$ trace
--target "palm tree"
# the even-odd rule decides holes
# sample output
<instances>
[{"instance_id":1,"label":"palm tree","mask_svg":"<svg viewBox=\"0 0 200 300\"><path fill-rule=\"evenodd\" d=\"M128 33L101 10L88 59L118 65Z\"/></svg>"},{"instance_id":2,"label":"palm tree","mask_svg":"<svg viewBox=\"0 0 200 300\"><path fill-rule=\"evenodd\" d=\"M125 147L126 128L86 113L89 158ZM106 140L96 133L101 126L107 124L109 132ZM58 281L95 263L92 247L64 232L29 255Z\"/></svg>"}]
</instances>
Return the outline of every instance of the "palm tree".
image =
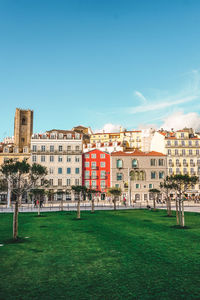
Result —
<instances>
[{"instance_id":1,"label":"palm tree","mask_svg":"<svg viewBox=\"0 0 200 300\"><path fill-rule=\"evenodd\" d=\"M120 195L121 197L122 192L120 188L115 187L111 187L110 189L109 187L108 193L112 195L113 197L114 210L116 210L116 203L119 198Z\"/></svg>"},{"instance_id":2,"label":"palm tree","mask_svg":"<svg viewBox=\"0 0 200 300\"><path fill-rule=\"evenodd\" d=\"M193 176L178 174L176 175L171 175L169 178L170 181L173 186L173 188L176 192L176 204L178 216L177 221L177 225L179 225L183 227L185 226L184 207L184 195L186 192L191 186L192 185L196 184L198 180L198 178L197 176Z\"/></svg>"},{"instance_id":3,"label":"palm tree","mask_svg":"<svg viewBox=\"0 0 200 300\"><path fill-rule=\"evenodd\" d=\"M159 193L160 195L160 190L156 189L149 189L149 192L153 194L153 201L154 211L156 211L156 197L158 200Z\"/></svg>"},{"instance_id":4,"label":"palm tree","mask_svg":"<svg viewBox=\"0 0 200 300\"><path fill-rule=\"evenodd\" d=\"M33 164L32 166L28 164L26 159L24 159L21 163L20 161L16 161L16 162L11 159L9 160L4 162L2 165L0 170L4 177L7 181L10 187L11 192L16 195L15 206L13 217L13 237L16 241L18 234L18 210L19 204L23 194L26 192L30 191L32 188L36 188L39 181L39 179L44 179L47 173L47 172L46 168L41 165L37 164Z\"/></svg>"},{"instance_id":5,"label":"palm tree","mask_svg":"<svg viewBox=\"0 0 200 300\"><path fill-rule=\"evenodd\" d=\"M85 186L73 185L71 186L73 187L71 187L74 192L74 193L78 195L77 211L77 219L80 219L80 203L82 199L83 199L87 192L87 188Z\"/></svg>"}]
</instances>

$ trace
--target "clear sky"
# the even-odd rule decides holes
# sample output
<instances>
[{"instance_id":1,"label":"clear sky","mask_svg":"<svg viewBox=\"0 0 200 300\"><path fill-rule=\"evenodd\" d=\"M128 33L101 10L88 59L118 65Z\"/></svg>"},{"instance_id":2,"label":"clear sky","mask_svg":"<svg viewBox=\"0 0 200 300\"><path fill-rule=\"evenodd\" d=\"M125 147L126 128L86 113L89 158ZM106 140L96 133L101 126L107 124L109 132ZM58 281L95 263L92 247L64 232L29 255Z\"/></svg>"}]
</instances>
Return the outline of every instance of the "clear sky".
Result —
<instances>
[{"instance_id":1,"label":"clear sky","mask_svg":"<svg viewBox=\"0 0 200 300\"><path fill-rule=\"evenodd\" d=\"M116 125L120 124L129 129L148 126L150 124L171 126L176 120L183 120L183 125L187 125L187 120L192 119L194 124L200 125L199 113L200 109L200 0L188 0L78 0L0 0L0 97L1 101L0 118L0 139L13 133L15 107L34 109L34 132L40 132L54 128L63 129L70 129L74 126L79 125L90 126L94 129L101 129L107 122Z\"/></svg>"}]
</instances>

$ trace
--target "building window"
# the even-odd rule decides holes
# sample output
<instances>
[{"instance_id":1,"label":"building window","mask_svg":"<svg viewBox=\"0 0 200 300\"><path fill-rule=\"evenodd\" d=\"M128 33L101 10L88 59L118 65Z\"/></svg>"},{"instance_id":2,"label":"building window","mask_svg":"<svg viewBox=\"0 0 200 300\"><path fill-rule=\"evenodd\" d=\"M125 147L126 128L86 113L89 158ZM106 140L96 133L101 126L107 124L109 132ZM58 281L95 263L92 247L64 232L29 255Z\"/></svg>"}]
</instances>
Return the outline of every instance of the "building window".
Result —
<instances>
[{"instance_id":1,"label":"building window","mask_svg":"<svg viewBox=\"0 0 200 300\"><path fill-rule=\"evenodd\" d=\"M122 180L123 176L123 175L124 174L120 173L115 174L117 175L117 181L118 181Z\"/></svg>"},{"instance_id":2,"label":"building window","mask_svg":"<svg viewBox=\"0 0 200 300\"><path fill-rule=\"evenodd\" d=\"M117 169L118 168L122 168L123 166L123 161L120 159L119 158L116 162Z\"/></svg>"},{"instance_id":3,"label":"building window","mask_svg":"<svg viewBox=\"0 0 200 300\"><path fill-rule=\"evenodd\" d=\"M175 151L175 155L179 155L179 152L176 148Z\"/></svg>"},{"instance_id":4,"label":"building window","mask_svg":"<svg viewBox=\"0 0 200 300\"><path fill-rule=\"evenodd\" d=\"M92 180L92 187L95 188L96 188L96 181L94 180Z\"/></svg>"},{"instance_id":5,"label":"building window","mask_svg":"<svg viewBox=\"0 0 200 300\"><path fill-rule=\"evenodd\" d=\"M87 169L90 165L90 163L89 162L85 162L85 166Z\"/></svg>"},{"instance_id":6,"label":"building window","mask_svg":"<svg viewBox=\"0 0 200 300\"><path fill-rule=\"evenodd\" d=\"M104 159L105 158L105 154L101 154L100 157L100 158Z\"/></svg>"},{"instance_id":7,"label":"building window","mask_svg":"<svg viewBox=\"0 0 200 300\"><path fill-rule=\"evenodd\" d=\"M79 162L80 160L81 159L77 156L75 156L75 162Z\"/></svg>"},{"instance_id":8,"label":"building window","mask_svg":"<svg viewBox=\"0 0 200 300\"><path fill-rule=\"evenodd\" d=\"M100 184L101 186L101 188L105 188L105 181L103 179Z\"/></svg>"},{"instance_id":9,"label":"building window","mask_svg":"<svg viewBox=\"0 0 200 300\"><path fill-rule=\"evenodd\" d=\"M96 162L92 162L91 164L91 168L94 169L96 169Z\"/></svg>"},{"instance_id":10,"label":"building window","mask_svg":"<svg viewBox=\"0 0 200 300\"><path fill-rule=\"evenodd\" d=\"M53 179L49 179L50 186L53 186Z\"/></svg>"},{"instance_id":11,"label":"building window","mask_svg":"<svg viewBox=\"0 0 200 300\"><path fill-rule=\"evenodd\" d=\"M199 146L199 141L195 141L195 145L198 146Z\"/></svg>"},{"instance_id":12,"label":"building window","mask_svg":"<svg viewBox=\"0 0 200 300\"><path fill-rule=\"evenodd\" d=\"M199 150L196 150L196 155L199 155Z\"/></svg>"},{"instance_id":13,"label":"building window","mask_svg":"<svg viewBox=\"0 0 200 300\"><path fill-rule=\"evenodd\" d=\"M164 172L160 171L159 174L159 179L164 179Z\"/></svg>"},{"instance_id":14,"label":"building window","mask_svg":"<svg viewBox=\"0 0 200 300\"><path fill-rule=\"evenodd\" d=\"M184 133L181 133L181 138L184 138Z\"/></svg>"},{"instance_id":15,"label":"building window","mask_svg":"<svg viewBox=\"0 0 200 300\"><path fill-rule=\"evenodd\" d=\"M54 170L53 167L50 167L49 170L49 174L53 174Z\"/></svg>"},{"instance_id":16,"label":"building window","mask_svg":"<svg viewBox=\"0 0 200 300\"><path fill-rule=\"evenodd\" d=\"M79 168L75 168L75 174L79 174L80 173L80 169Z\"/></svg>"},{"instance_id":17,"label":"building window","mask_svg":"<svg viewBox=\"0 0 200 300\"><path fill-rule=\"evenodd\" d=\"M163 159L159 159L158 163L159 161L159 166L164 166L164 160Z\"/></svg>"},{"instance_id":18,"label":"building window","mask_svg":"<svg viewBox=\"0 0 200 300\"><path fill-rule=\"evenodd\" d=\"M167 146L171 146L171 141L168 140L167 142Z\"/></svg>"},{"instance_id":19,"label":"building window","mask_svg":"<svg viewBox=\"0 0 200 300\"><path fill-rule=\"evenodd\" d=\"M62 168L58 168L58 174L62 174Z\"/></svg>"},{"instance_id":20,"label":"building window","mask_svg":"<svg viewBox=\"0 0 200 300\"><path fill-rule=\"evenodd\" d=\"M58 186L62 186L62 179L58 179Z\"/></svg>"},{"instance_id":21,"label":"building window","mask_svg":"<svg viewBox=\"0 0 200 300\"><path fill-rule=\"evenodd\" d=\"M189 146L192 146L192 141L189 141Z\"/></svg>"},{"instance_id":22,"label":"building window","mask_svg":"<svg viewBox=\"0 0 200 300\"><path fill-rule=\"evenodd\" d=\"M92 173L92 179L96 179L96 171L92 171L91 175Z\"/></svg>"},{"instance_id":23,"label":"building window","mask_svg":"<svg viewBox=\"0 0 200 300\"><path fill-rule=\"evenodd\" d=\"M152 189L153 188L153 184L149 184L149 189Z\"/></svg>"},{"instance_id":24,"label":"building window","mask_svg":"<svg viewBox=\"0 0 200 300\"><path fill-rule=\"evenodd\" d=\"M176 147L177 145L178 147L178 141L176 139L174 143Z\"/></svg>"},{"instance_id":25,"label":"building window","mask_svg":"<svg viewBox=\"0 0 200 300\"><path fill-rule=\"evenodd\" d=\"M71 146L68 145L67 147L67 151L71 151Z\"/></svg>"},{"instance_id":26,"label":"building window","mask_svg":"<svg viewBox=\"0 0 200 300\"><path fill-rule=\"evenodd\" d=\"M151 179L155 179L156 177L156 172L151 172Z\"/></svg>"},{"instance_id":27,"label":"building window","mask_svg":"<svg viewBox=\"0 0 200 300\"><path fill-rule=\"evenodd\" d=\"M178 168L176 168L176 174L180 174L180 169Z\"/></svg>"},{"instance_id":28,"label":"building window","mask_svg":"<svg viewBox=\"0 0 200 300\"><path fill-rule=\"evenodd\" d=\"M184 146L185 146L185 141L181 141L181 145Z\"/></svg>"},{"instance_id":29,"label":"building window","mask_svg":"<svg viewBox=\"0 0 200 300\"><path fill-rule=\"evenodd\" d=\"M46 145L42 145L41 147L41 151L44 152L45 152L46 147L44 146Z\"/></svg>"},{"instance_id":30,"label":"building window","mask_svg":"<svg viewBox=\"0 0 200 300\"><path fill-rule=\"evenodd\" d=\"M90 172L89 171L85 171L85 179L89 179L90 175L89 174Z\"/></svg>"},{"instance_id":31,"label":"building window","mask_svg":"<svg viewBox=\"0 0 200 300\"><path fill-rule=\"evenodd\" d=\"M106 172L105 171L101 171L100 175L101 173L100 177L101 175L101 179L105 179L106 176Z\"/></svg>"},{"instance_id":32,"label":"building window","mask_svg":"<svg viewBox=\"0 0 200 300\"><path fill-rule=\"evenodd\" d=\"M89 180L87 180L85 181L85 185L88 189L90 187L90 183Z\"/></svg>"},{"instance_id":33,"label":"building window","mask_svg":"<svg viewBox=\"0 0 200 300\"><path fill-rule=\"evenodd\" d=\"M37 161L37 157L38 156L34 155L32 157L32 162L36 162Z\"/></svg>"},{"instance_id":34,"label":"building window","mask_svg":"<svg viewBox=\"0 0 200 300\"><path fill-rule=\"evenodd\" d=\"M85 154L85 158L89 158L89 154Z\"/></svg>"},{"instance_id":35,"label":"building window","mask_svg":"<svg viewBox=\"0 0 200 300\"><path fill-rule=\"evenodd\" d=\"M91 158L96 158L96 154L94 152L92 155L91 153Z\"/></svg>"},{"instance_id":36,"label":"building window","mask_svg":"<svg viewBox=\"0 0 200 300\"><path fill-rule=\"evenodd\" d=\"M45 156L43 154L41 157L41 162L45 162Z\"/></svg>"},{"instance_id":37,"label":"building window","mask_svg":"<svg viewBox=\"0 0 200 300\"><path fill-rule=\"evenodd\" d=\"M71 180L68 178L67 177L66 184L68 186L72 185L71 184Z\"/></svg>"},{"instance_id":38,"label":"building window","mask_svg":"<svg viewBox=\"0 0 200 300\"><path fill-rule=\"evenodd\" d=\"M136 184L136 189L139 189L140 188L140 184Z\"/></svg>"},{"instance_id":39,"label":"building window","mask_svg":"<svg viewBox=\"0 0 200 300\"><path fill-rule=\"evenodd\" d=\"M71 157L69 156L67 156L67 162L71 162Z\"/></svg>"},{"instance_id":40,"label":"building window","mask_svg":"<svg viewBox=\"0 0 200 300\"><path fill-rule=\"evenodd\" d=\"M191 150L189 150L189 155L193 155L193 151Z\"/></svg>"},{"instance_id":41,"label":"building window","mask_svg":"<svg viewBox=\"0 0 200 300\"><path fill-rule=\"evenodd\" d=\"M115 184L115 187L118 188L119 188L119 184Z\"/></svg>"},{"instance_id":42,"label":"building window","mask_svg":"<svg viewBox=\"0 0 200 300\"><path fill-rule=\"evenodd\" d=\"M59 145L58 150L60 152L64 151L63 150L63 146L61 145Z\"/></svg>"},{"instance_id":43,"label":"building window","mask_svg":"<svg viewBox=\"0 0 200 300\"><path fill-rule=\"evenodd\" d=\"M156 166L156 160L155 159L151 159L150 162L151 167L152 166Z\"/></svg>"},{"instance_id":44,"label":"building window","mask_svg":"<svg viewBox=\"0 0 200 300\"><path fill-rule=\"evenodd\" d=\"M54 146L52 145L50 145L50 152L54 152Z\"/></svg>"},{"instance_id":45,"label":"building window","mask_svg":"<svg viewBox=\"0 0 200 300\"><path fill-rule=\"evenodd\" d=\"M171 149L168 149L168 155L171 155Z\"/></svg>"},{"instance_id":46,"label":"building window","mask_svg":"<svg viewBox=\"0 0 200 300\"><path fill-rule=\"evenodd\" d=\"M182 155L186 155L186 152L184 148L182 151Z\"/></svg>"},{"instance_id":47,"label":"building window","mask_svg":"<svg viewBox=\"0 0 200 300\"><path fill-rule=\"evenodd\" d=\"M79 179L75 179L75 185L79 185Z\"/></svg>"},{"instance_id":48,"label":"building window","mask_svg":"<svg viewBox=\"0 0 200 300\"><path fill-rule=\"evenodd\" d=\"M169 168L169 174L172 174L173 173L173 169L171 168Z\"/></svg>"},{"instance_id":49,"label":"building window","mask_svg":"<svg viewBox=\"0 0 200 300\"><path fill-rule=\"evenodd\" d=\"M71 168L67 168L67 174L71 174Z\"/></svg>"},{"instance_id":50,"label":"building window","mask_svg":"<svg viewBox=\"0 0 200 300\"><path fill-rule=\"evenodd\" d=\"M62 156L58 156L58 162L62 162Z\"/></svg>"},{"instance_id":51,"label":"building window","mask_svg":"<svg viewBox=\"0 0 200 300\"><path fill-rule=\"evenodd\" d=\"M133 159L132 162L132 168L137 168L138 167L138 163L137 159Z\"/></svg>"},{"instance_id":52,"label":"building window","mask_svg":"<svg viewBox=\"0 0 200 300\"><path fill-rule=\"evenodd\" d=\"M102 168L105 168L106 165L105 162L101 162L100 165Z\"/></svg>"},{"instance_id":53,"label":"building window","mask_svg":"<svg viewBox=\"0 0 200 300\"><path fill-rule=\"evenodd\" d=\"M37 151L37 145L33 145L32 147L32 151L35 152Z\"/></svg>"},{"instance_id":54,"label":"building window","mask_svg":"<svg viewBox=\"0 0 200 300\"><path fill-rule=\"evenodd\" d=\"M54 162L54 156L50 155L50 162Z\"/></svg>"},{"instance_id":55,"label":"building window","mask_svg":"<svg viewBox=\"0 0 200 300\"><path fill-rule=\"evenodd\" d=\"M78 146L76 146L75 149L77 152L80 151L80 147Z\"/></svg>"}]
</instances>

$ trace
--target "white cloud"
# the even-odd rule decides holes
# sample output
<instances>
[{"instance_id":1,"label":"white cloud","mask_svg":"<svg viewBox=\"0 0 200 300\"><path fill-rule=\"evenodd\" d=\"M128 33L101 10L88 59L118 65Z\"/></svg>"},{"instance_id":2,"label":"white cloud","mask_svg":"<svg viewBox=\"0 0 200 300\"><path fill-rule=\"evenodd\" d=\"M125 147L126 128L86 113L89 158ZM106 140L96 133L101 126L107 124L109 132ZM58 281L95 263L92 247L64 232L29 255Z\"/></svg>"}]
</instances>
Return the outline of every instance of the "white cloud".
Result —
<instances>
[{"instance_id":1,"label":"white cloud","mask_svg":"<svg viewBox=\"0 0 200 300\"><path fill-rule=\"evenodd\" d=\"M121 125L117 124L108 123L104 125L102 129L96 130L95 129L95 133L96 133L100 132L98 133L106 132L104 133L115 132L119 132L121 127L123 128Z\"/></svg>"},{"instance_id":2,"label":"white cloud","mask_svg":"<svg viewBox=\"0 0 200 300\"><path fill-rule=\"evenodd\" d=\"M171 115L170 115L164 119L164 123L162 124L161 128L168 130L171 130L172 127L175 130L179 130L185 128L183 127L192 128L196 130L200 130L200 116L198 113L192 112L184 114L183 112L179 111L180 112L176 112Z\"/></svg>"},{"instance_id":3,"label":"white cloud","mask_svg":"<svg viewBox=\"0 0 200 300\"><path fill-rule=\"evenodd\" d=\"M138 113L162 110L165 109L194 101L200 98L200 78L199 73L196 69L189 74L187 85L177 93L173 94L168 94L168 95L164 97L160 97L155 100L147 99L141 92L137 91L134 92L135 96L136 96L142 100L142 104L137 106L131 107L130 106L127 110L130 114L134 114Z\"/></svg>"}]
</instances>

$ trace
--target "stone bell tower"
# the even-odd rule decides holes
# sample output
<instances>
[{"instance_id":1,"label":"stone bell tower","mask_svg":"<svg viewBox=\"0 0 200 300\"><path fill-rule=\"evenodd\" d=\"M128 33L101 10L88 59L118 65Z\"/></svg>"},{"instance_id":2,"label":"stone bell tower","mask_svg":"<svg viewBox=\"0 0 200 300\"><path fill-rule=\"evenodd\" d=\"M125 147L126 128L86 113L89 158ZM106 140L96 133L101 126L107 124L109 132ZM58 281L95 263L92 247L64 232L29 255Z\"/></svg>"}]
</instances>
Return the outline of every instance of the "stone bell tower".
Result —
<instances>
[{"instance_id":1,"label":"stone bell tower","mask_svg":"<svg viewBox=\"0 0 200 300\"><path fill-rule=\"evenodd\" d=\"M17 108L16 109L15 115L14 134L14 142L15 146L19 148L20 153L21 152L23 151L23 147L28 146L28 147L30 150L31 138L33 131L33 111L31 110L24 110Z\"/></svg>"}]
</instances>

